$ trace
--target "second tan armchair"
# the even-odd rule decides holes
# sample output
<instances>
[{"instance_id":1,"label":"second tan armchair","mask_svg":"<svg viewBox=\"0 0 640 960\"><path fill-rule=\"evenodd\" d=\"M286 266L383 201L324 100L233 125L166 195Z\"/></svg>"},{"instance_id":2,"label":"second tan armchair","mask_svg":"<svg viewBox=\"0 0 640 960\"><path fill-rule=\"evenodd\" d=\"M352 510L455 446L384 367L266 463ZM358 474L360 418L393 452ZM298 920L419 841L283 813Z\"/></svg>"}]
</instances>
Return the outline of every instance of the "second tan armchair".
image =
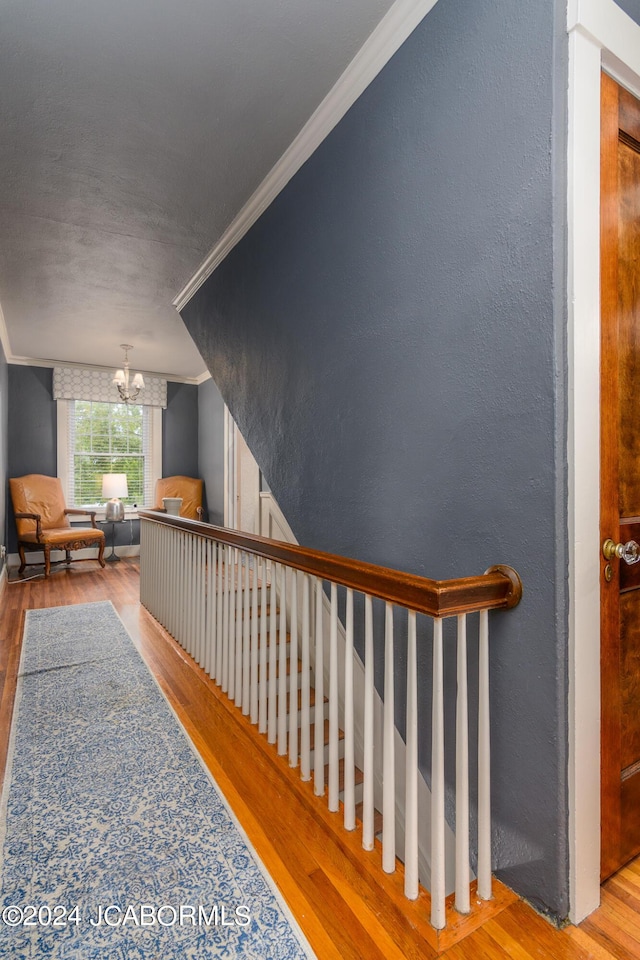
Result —
<instances>
[{"instance_id":1,"label":"second tan armchair","mask_svg":"<svg viewBox=\"0 0 640 960\"><path fill-rule=\"evenodd\" d=\"M202 520L204 515L203 506L203 480L180 475L160 479L156 482L155 497L155 510L164 510L163 499L167 497L176 498L182 498L182 504L180 510L180 517L196 520Z\"/></svg>"}]
</instances>

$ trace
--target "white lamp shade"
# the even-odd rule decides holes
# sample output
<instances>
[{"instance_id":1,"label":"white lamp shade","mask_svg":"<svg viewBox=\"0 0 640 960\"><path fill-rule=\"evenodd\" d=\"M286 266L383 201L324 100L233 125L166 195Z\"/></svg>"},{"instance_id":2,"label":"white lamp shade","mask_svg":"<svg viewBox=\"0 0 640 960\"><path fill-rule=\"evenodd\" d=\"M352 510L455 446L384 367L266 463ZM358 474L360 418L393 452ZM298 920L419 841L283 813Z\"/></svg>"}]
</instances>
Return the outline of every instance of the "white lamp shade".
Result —
<instances>
[{"instance_id":1,"label":"white lamp shade","mask_svg":"<svg viewBox=\"0 0 640 960\"><path fill-rule=\"evenodd\" d=\"M125 375L123 369L119 369L114 373L113 384L125 384Z\"/></svg>"},{"instance_id":2,"label":"white lamp shade","mask_svg":"<svg viewBox=\"0 0 640 960\"><path fill-rule=\"evenodd\" d=\"M102 496L108 499L124 497L128 497L127 474L105 474L102 480Z\"/></svg>"},{"instance_id":3,"label":"white lamp shade","mask_svg":"<svg viewBox=\"0 0 640 960\"><path fill-rule=\"evenodd\" d=\"M136 373L133 379L132 386L140 389L144 388L144 381L142 373Z\"/></svg>"}]
</instances>

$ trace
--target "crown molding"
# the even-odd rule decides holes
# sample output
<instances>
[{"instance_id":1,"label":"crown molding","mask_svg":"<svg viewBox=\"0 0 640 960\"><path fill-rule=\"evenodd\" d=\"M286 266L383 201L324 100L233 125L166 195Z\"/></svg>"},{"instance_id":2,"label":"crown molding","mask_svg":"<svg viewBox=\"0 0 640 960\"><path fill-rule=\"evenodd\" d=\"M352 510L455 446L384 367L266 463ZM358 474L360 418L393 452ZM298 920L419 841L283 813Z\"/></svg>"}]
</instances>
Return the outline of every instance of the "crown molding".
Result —
<instances>
[{"instance_id":1,"label":"crown molding","mask_svg":"<svg viewBox=\"0 0 640 960\"><path fill-rule=\"evenodd\" d=\"M172 302L179 312L264 212L286 185L332 130L418 25L436 4L438 0L396 0L330 91L276 164L225 231L196 272Z\"/></svg>"}]
</instances>

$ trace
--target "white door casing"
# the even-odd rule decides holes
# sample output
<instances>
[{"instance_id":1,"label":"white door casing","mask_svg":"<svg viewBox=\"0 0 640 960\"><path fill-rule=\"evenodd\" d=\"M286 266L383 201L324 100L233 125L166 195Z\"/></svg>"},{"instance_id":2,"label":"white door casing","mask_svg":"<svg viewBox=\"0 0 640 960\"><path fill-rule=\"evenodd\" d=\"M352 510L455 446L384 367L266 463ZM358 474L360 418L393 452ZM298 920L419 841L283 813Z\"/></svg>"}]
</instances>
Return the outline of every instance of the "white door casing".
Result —
<instances>
[{"instance_id":1,"label":"white door casing","mask_svg":"<svg viewBox=\"0 0 640 960\"><path fill-rule=\"evenodd\" d=\"M640 96L640 27L611 0L569 0L567 25L569 34L568 172L567 214L568 232L568 428L567 432L569 568L569 797L570 919L576 924L598 906L600 898L600 573L599 498L600 455L599 451L600 327L600 84L602 68L636 96Z\"/></svg>"}]
</instances>

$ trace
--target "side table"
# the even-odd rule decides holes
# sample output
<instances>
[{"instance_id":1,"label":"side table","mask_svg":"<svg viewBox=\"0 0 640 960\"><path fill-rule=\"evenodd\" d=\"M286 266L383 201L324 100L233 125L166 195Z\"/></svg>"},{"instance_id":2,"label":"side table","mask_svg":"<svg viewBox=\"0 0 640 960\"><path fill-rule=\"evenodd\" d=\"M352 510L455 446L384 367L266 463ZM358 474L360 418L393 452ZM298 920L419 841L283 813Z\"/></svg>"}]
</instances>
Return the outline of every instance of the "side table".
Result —
<instances>
[{"instance_id":1,"label":"side table","mask_svg":"<svg viewBox=\"0 0 640 960\"><path fill-rule=\"evenodd\" d=\"M105 562L120 562L121 559L115 551L115 531L116 525L128 522L132 522L127 518L120 520L111 520L107 521L105 520L97 521L102 525L111 526L111 553L104 558Z\"/></svg>"}]
</instances>

